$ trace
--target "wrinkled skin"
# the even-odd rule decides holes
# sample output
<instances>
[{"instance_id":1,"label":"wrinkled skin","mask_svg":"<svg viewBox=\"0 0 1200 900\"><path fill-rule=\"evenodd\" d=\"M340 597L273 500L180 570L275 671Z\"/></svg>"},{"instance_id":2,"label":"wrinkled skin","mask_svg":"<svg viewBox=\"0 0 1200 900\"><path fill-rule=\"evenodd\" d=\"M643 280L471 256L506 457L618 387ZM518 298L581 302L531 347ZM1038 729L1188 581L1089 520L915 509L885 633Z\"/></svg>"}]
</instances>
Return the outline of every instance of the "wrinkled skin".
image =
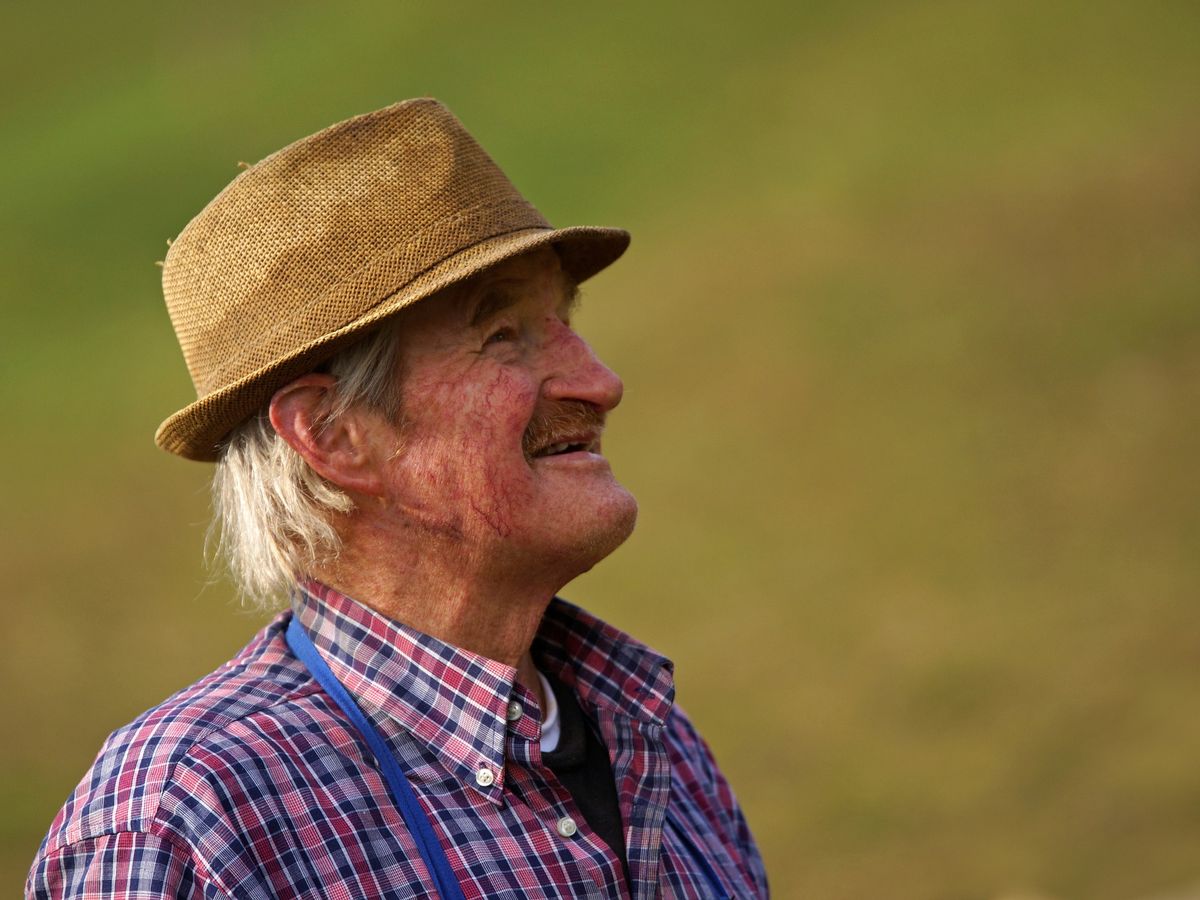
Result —
<instances>
[{"instance_id":1,"label":"wrinkled skin","mask_svg":"<svg viewBox=\"0 0 1200 900\"><path fill-rule=\"evenodd\" d=\"M543 249L517 257L403 312L398 323L401 411L397 421L356 409L327 429L312 427L333 383L328 375L308 375L281 390L271 402L271 419L277 430L319 473L348 492L357 508L336 523L344 543L341 557L315 575L390 617L460 646L519 667L523 683L535 688L528 648L546 605L563 585L613 551L633 530L637 509L634 499L616 480L600 449L600 432L606 415L621 401L623 384L569 325L573 292L553 250Z\"/></svg>"}]
</instances>

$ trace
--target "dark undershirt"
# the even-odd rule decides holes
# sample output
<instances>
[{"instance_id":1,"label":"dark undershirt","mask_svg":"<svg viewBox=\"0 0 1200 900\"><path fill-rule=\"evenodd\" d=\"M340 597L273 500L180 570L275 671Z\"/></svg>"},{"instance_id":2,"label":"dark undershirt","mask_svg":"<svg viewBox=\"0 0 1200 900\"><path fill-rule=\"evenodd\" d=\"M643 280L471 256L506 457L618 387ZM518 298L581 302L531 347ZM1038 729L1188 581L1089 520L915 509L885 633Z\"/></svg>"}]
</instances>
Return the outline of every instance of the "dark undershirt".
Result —
<instances>
[{"instance_id":1,"label":"dark undershirt","mask_svg":"<svg viewBox=\"0 0 1200 900\"><path fill-rule=\"evenodd\" d=\"M612 850L621 862L627 885L629 877L622 823L615 783L608 752L580 707L573 691L554 678L547 675L559 707L560 737L556 750L542 753L543 761L569 793L590 827Z\"/></svg>"}]
</instances>

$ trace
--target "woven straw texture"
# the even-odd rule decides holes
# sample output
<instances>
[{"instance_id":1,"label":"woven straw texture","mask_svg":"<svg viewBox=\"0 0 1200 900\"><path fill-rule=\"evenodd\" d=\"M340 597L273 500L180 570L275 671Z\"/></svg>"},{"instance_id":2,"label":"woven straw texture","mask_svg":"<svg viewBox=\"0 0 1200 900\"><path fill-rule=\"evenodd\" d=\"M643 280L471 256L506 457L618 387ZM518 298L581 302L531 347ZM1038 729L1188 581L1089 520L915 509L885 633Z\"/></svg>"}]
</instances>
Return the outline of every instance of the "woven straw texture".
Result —
<instances>
[{"instance_id":1,"label":"woven straw texture","mask_svg":"<svg viewBox=\"0 0 1200 900\"><path fill-rule=\"evenodd\" d=\"M163 292L198 398L162 423L155 438L160 447L190 459L214 461L221 441L235 426L261 408L278 389L400 309L510 257L544 244L556 245L567 271L580 282L614 261L628 247L628 234L620 229L585 227L553 229L445 107L431 99L408 101L344 121L286 147L243 172L185 227L168 252L163 269Z\"/></svg>"}]
</instances>

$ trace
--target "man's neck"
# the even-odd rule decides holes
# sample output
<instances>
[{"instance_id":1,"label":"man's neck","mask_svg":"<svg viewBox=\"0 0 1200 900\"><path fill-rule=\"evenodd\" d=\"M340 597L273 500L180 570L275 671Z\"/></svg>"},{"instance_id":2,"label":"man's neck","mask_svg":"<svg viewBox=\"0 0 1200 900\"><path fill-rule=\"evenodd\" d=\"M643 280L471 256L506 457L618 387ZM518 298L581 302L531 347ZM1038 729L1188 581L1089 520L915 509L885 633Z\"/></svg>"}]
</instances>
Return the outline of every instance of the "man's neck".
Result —
<instances>
[{"instance_id":1,"label":"man's neck","mask_svg":"<svg viewBox=\"0 0 1200 900\"><path fill-rule=\"evenodd\" d=\"M537 697L543 709L545 697L529 650L546 609L561 585L517 588L491 579L473 578L465 566L458 571L430 571L428 555L424 565L400 558L370 554L371 565L363 565L351 548L346 548L335 564L323 567L314 573L318 579L378 613L452 645L515 667L518 680Z\"/></svg>"}]
</instances>

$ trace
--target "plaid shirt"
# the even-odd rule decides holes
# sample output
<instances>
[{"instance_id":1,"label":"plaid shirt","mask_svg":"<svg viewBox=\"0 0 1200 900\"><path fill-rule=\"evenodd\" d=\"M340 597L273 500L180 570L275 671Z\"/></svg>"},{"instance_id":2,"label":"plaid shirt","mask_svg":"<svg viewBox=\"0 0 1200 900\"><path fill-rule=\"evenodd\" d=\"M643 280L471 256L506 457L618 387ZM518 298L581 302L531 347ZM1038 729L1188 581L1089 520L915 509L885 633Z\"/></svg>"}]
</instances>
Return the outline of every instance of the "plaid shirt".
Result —
<instances>
[{"instance_id":1,"label":"plaid shirt","mask_svg":"<svg viewBox=\"0 0 1200 900\"><path fill-rule=\"evenodd\" d=\"M626 884L619 859L589 828L571 798L541 761L538 701L515 681L514 668L451 646L380 616L321 584L309 583L298 592L294 611L280 615L229 663L113 734L54 822L35 860L26 891L32 897L354 898L431 896L430 877L364 740L291 652L283 632L293 613L404 767L467 898L618 897L710 898L712 890L700 853L728 895L766 897L764 867L741 812L706 745L674 703L671 662L572 605L556 599L545 616L532 650L539 666L573 688L611 753L633 884Z\"/></svg>"}]
</instances>

